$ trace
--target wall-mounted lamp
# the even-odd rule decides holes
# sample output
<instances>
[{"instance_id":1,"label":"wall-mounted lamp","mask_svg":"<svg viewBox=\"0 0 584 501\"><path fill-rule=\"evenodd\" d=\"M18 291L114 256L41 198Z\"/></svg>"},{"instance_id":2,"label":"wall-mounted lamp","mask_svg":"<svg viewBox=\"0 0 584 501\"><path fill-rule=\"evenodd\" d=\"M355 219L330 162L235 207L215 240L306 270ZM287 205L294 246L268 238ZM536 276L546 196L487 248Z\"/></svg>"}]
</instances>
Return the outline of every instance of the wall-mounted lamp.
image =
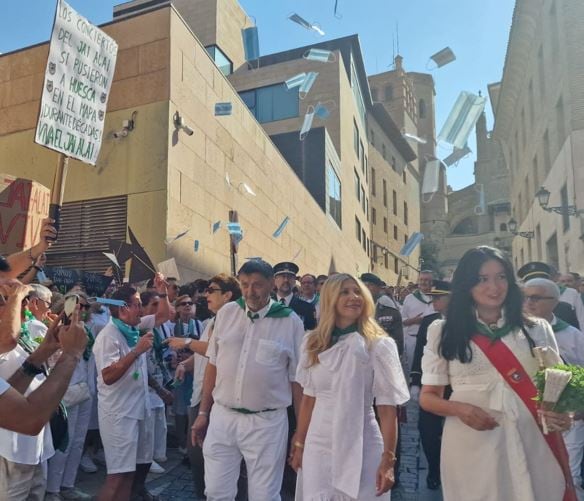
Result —
<instances>
[{"instance_id":1,"label":"wall-mounted lamp","mask_svg":"<svg viewBox=\"0 0 584 501\"><path fill-rule=\"evenodd\" d=\"M551 207L548 206L550 196L550 192L542 186L539 190L535 195L538 201L541 208L547 212L554 212L562 215L577 216L584 213L584 209L579 209L574 205L567 205Z\"/></svg>"},{"instance_id":2,"label":"wall-mounted lamp","mask_svg":"<svg viewBox=\"0 0 584 501\"><path fill-rule=\"evenodd\" d=\"M188 136L192 136L194 133L193 129L188 126L184 121L184 118L180 115L178 111L176 111L173 117L173 119L174 125L177 130L183 130Z\"/></svg>"},{"instance_id":3,"label":"wall-mounted lamp","mask_svg":"<svg viewBox=\"0 0 584 501\"><path fill-rule=\"evenodd\" d=\"M532 239L535 235L533 231L524 232L520 231L518 233L517 229L518 225L517 221L513 218L509 220L508 225L509 232L515 236L519 236L528 239Z\"/></svg>"},{"instance_id":4,"label":"wall-mounted lamp","mask_svg":"<svg viewBox=\"0 0 584 501\"><path fill-rule=\"evenodd\" d=\"M131 116L130 120L123 120L121 129L113 132L112 134L113 138L118 139L128 136L129 132L133 131L135 127L135 122L137 111L134 111Z\"/></svg>"}]
</instances>

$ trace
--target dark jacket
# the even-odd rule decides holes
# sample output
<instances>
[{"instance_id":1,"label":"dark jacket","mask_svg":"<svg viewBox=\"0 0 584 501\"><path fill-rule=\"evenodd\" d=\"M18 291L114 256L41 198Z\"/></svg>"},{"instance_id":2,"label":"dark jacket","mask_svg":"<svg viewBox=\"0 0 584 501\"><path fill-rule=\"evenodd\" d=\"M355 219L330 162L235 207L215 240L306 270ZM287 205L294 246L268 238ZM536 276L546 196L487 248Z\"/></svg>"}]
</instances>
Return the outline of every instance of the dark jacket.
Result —
<instances>
[{"instance_id":1,"label":"dark jacket","mask_svg":"<svg viewBox=\"0 0 584 501\"><path fill-rule=\"evenodd\" d=\"M554 315L564 321L576 328L580 329L579 323L574 308L573 310L572 305L566 302L560 301L554 310Z\"/></svg>"},{"instance_id":2,"label":"dark jacket","mask_svg":"<svg viewBox=\"0 0 584 501\"><path fill-rule=\"evenodd\" d=\"M289 307L300 317L304 324L305 331L311 330L315 328L317 324L315 306L303 300L296 296L293 296L290 302Z\"/></svg>"},{"instance_id":3,"label":"dark jacket","mask_svg":"<svg viewBox=\"0 0 584 501\"><path fill-rule=\"evenodd\" d=\"M403 327L401 313L395 306L395 304L392 299L385 295L381 295L376 302L375 319L387 333L397 344L398 352L400 356L403 354L404 348L404 344Z\"/></svg>"},{"instance_id":4,"label":"dark jacket","mask_svg":"<svg viewBox=\"0 0 584 501\"><path fill-rule=\"evenodd\" d=\"M436 320L443 317L440 313L436 312L423 318L417 336L416 343L410 376L410 385L421 386L422 369L421 364L424 348L427 342L427 331L429 326Z\"/></svg>"}]
</instances>

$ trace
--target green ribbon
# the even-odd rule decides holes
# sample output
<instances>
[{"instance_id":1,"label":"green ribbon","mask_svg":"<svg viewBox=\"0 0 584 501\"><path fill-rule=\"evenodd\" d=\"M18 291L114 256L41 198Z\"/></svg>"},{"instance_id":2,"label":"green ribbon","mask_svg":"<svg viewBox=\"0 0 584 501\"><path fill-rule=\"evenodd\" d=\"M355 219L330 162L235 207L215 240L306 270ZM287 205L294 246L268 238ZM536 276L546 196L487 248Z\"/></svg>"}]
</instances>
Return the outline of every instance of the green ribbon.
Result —
<instances>
[{"instance_id":1,"label":"green ribbon","mask_svg":"<svg viewBox=\"0 0 584 501\"><path fill-rule=\"evenodd\" d=\"M481 322L477 322L477 329L479 333L485 336L490 338L492 341L496 341L502 338L510 333L513 329L513 327L507 324L499 328L492 329Z\"/></svg>"},{"instance_id":2,"label":"green ribbon","mask_svg":"<svg viewBox=\"0 0 584 501\"><path fill-rule=\"evenodd\" d=\"M427 305L428 305L432 304L432 300L428 301L425 300L422 296L420 291L418 290L416 290L413 294L419 301Z\"/></svg>"},{"instance_id":3,"label":"green ribbon","mask_svg":"<svg viewBox=\"0 0 584 501\"><path fill-rule=\"evenodd\" d=\"M289 307L285 306L278 302L273 302L265 317L272 318L284 318L288 317L292 314L293 310ZM240 297L236 302L241 308L245 310L246 306L244 298Z\"/></svg>"},{"instance_id":4,"label":"green ribbon","mask_svg":"<svg viewBox=\"0 0 584 501\"><path fill-rule=\"evenodd\" d=\"M83 354L83 358L86 362L90 359L95 340L89 328L85 325L84 327L85 329L88 341L85 349Z\"/></svg>"},{"instance_id":5,"label":"green ribbon","mask_svg":"<svg viewBox=\"0 0 584 501\"><path fill-rule=\"evenodd\" d=\"M259 319L259 315L260 314L256 313L255 314L250 311L247 312L247 317L252 321L250 322L254 323L254 320Z\"/></svg>"},{"instance_id":6,"label":"green ribbon","mask_svg":"<svg viewBox=\"0 0 584 501\"><path fill-rule=\"evenodd\" d=\"M140 333L139 329L133 326L130 326L117 318L112 317L112 321L125 338L127 343L130 348L133 348L137 344Z\"/></svg>"},{"instance_id":7,"label":"green ribbon","mask_svg":"<svg viewBox=\"0 0 584 501\"><path fill-rule=\"evenodd\" d=\"M563 320L557 317L556 318L556 323L552 325L553 332L556 333L565 329L571 325L569 324Z\"/></svg>"},{"instance_id":8,"label":"green ribbon","mask_svg":"<svg viewBox=\"0 0 584 501\"><path fill-rule=\"evenodd\" d=\"M331 337L332 345L336 344L340 339L342 337L348 334L358 331L358 324L353 324L343 329L336 327L331 331Z\"/></svg>"}]
</instances>

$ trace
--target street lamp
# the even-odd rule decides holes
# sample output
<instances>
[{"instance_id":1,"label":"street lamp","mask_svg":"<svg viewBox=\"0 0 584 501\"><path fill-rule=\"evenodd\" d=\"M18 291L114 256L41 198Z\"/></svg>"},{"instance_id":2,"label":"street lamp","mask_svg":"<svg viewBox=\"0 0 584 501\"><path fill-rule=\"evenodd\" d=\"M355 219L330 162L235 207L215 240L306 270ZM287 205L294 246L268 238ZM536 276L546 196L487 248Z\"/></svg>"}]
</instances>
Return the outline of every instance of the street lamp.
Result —
<instances>
[{"instance_id":1,"label":"street lamp","mask_svg":"<svg viewBox=\"0 0 584 501\"><path fill-rule=\"evenodd\" d=\"M508 223L508 228L511 234L515 236L519 236L527 239L531 239L534 238L534 231L523 232L521 231L518 232L517 229L518 225L517 221L513 218L511 218Z\"/></svg>"},{"instance_id":2,"label":"street lamp","mask_svg":"<svg viewBox=\"0 0 584 501\"><path fill-rule=\"evenodd\" d=\"M550 192L542 186L535 195L538 201L541 208L547 212L554 212L563 215L573 216L577 216L584 213L584 209L579 209L574 205L565 205L553 207L549 207L548 204L549 204Z\"/></svg>"}]
</instances>

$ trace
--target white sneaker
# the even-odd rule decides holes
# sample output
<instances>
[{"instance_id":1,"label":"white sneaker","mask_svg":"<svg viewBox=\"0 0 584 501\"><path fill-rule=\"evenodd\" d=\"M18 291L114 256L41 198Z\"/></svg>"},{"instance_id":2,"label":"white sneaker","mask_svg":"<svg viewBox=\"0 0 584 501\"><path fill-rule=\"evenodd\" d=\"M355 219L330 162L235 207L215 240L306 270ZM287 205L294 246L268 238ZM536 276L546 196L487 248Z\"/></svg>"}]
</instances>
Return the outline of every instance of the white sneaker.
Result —
<instances>
[{"instance_id":1,"label":"white sneaker","mask_svg":"<svg viewBox=\"0 0 584 501\"><path fill-rule=\"evenodd\" d=\"M93 460L98 463L102 465L106 465L105 454L103 449L99 449L93 456Z\"/></svg>"},{"instance_id":2,"label":"white sneaker","mask_svg":"<svg viewBox=\"0 0 584 501\"><path fill-rule=\"evenodd\" d=\"M50 493L48 492L45 494L44 501L61 501L64 499L57 493Z\"/></svg>"},{"instance_id":3,"label":"white sneaker","mask_svg":"<svg viewBox=\"0 0 584 501\"><path fill-rule=\"evenodd\" d=\"M97 472L98 468L97 467L91 458L88 454L84 453L80 461L79 466L79 467L83 472L88 473L93 473Z\"/></svg>"},{"instance_id":4,"label":"white sneaker","mask_svg":"<svg viewBox=\"0 0 584 501\"><path fill-rule=\"evenodd\" d=\"M92 496L82 491L75 488L68 489L62 489L60 495L62 500L91 500Z\"/></svg>"},{"instance_id":5,"label":"white sneaker","mask_svg":"<svg viewBox=\"0 0 584 501\"><path fill-rule=\"evenodd\" d=\"M161 474L165 472L165 469L156 462L154 461L152 461L150 469L150 473L159 474Z\"/></svg>"}]
</instances>

